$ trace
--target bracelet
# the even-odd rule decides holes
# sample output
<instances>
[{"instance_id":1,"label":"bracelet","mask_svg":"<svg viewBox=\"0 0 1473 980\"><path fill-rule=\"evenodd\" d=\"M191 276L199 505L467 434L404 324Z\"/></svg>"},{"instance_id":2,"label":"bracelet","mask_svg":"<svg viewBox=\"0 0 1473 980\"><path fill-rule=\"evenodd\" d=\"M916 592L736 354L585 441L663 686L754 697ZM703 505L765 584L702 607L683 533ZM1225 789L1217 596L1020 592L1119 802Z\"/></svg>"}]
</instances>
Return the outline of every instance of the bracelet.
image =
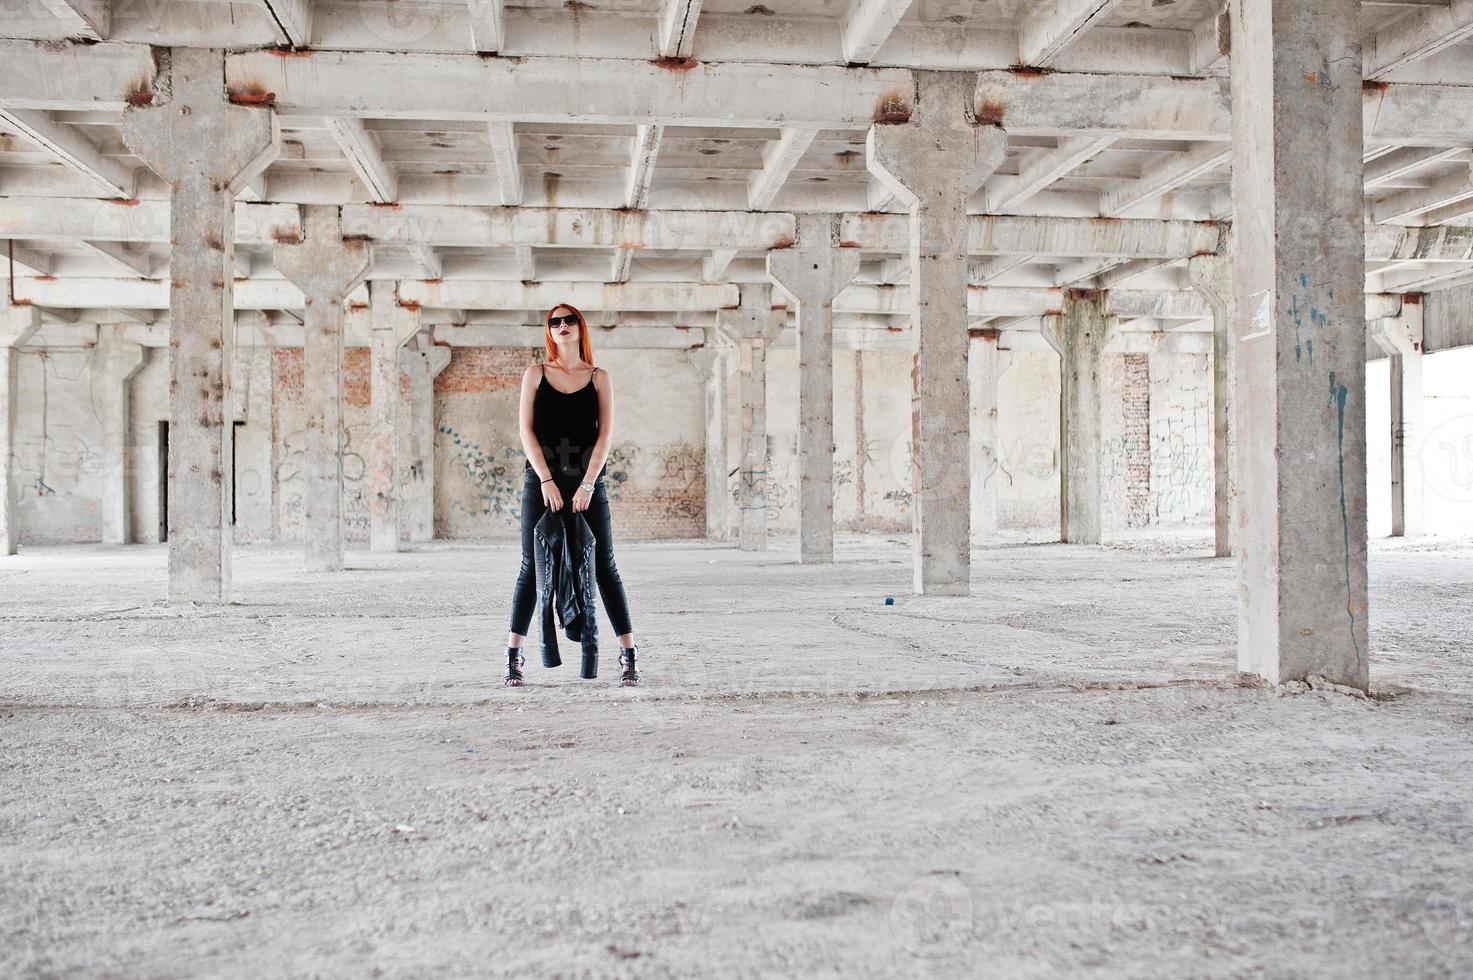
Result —
<instances>
[{"instance_id":1,"label":"bracelet","mask_svg":"<svg viewBox=\"0 0 1473 980\"><path fill-rule=\"evenodd\" d=\"M553 482L553 481L550 477L549 479L543 480L542 479L541 484L544 484L548 482Z\"/></svg>"}]
</instances>

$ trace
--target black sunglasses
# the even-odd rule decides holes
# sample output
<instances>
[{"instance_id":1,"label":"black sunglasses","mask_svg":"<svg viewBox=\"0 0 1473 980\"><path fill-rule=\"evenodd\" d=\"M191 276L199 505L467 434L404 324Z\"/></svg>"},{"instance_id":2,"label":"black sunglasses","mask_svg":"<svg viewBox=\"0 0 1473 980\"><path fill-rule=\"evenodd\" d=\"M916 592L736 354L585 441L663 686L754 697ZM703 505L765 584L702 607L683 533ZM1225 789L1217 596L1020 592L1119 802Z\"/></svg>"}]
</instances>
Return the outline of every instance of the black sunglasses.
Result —
<instances>
[{"instance_id":1,"label":"black sunglasses","mask_svg":"<svg viewBox=\"0 0 1473 980\"><path fill-rule=\"evenodd\" d=\"M560 317L551 317L549 320L549 326L555 328L561 325L572 327L577 326L579 319L577 315L573 314Z\"/></svg>"}]
</instances>

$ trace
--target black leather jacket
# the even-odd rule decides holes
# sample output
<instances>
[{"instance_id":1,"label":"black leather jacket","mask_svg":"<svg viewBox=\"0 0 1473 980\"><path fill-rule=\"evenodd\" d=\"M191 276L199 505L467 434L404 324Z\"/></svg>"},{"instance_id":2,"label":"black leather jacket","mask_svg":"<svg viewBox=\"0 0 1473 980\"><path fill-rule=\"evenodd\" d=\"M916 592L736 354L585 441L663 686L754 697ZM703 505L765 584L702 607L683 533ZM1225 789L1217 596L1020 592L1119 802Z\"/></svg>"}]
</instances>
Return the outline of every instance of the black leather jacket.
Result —
<instances>
[{"instance_id":1,"label":"black leather jacket","mask_svg":"<svg viewBox=\"0 0 1473 980\"><path fill-rule=\"evenodd\" d=\"M541 648L544 664L554 666L560 663L554 616L570 641L580 642L585 653L598 653L594 569L596 540L582 512L572 512L566 507L560 511L547 510L534 528L536 574L539 585L539 603L541 610Z\"/></svg>"}]
</instances>

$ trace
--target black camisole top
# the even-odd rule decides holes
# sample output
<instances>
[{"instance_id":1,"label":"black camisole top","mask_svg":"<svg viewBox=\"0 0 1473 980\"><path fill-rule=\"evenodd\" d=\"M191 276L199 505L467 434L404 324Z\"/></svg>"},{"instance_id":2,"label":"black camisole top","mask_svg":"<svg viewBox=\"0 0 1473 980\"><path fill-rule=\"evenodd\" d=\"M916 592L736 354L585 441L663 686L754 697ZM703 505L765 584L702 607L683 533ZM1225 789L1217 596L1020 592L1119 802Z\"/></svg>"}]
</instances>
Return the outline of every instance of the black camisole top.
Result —
<instances>
[{"instance_id":1,"label":"black camisole top","mask_svg":"<svg viewBox=\"0 0 1473 980\"><path fill-rule=\"evenodd\" d=\"M534 397L533 416L533 430L553 477L573 481L581 480L586 472L589 459L599 434L599 398L592 376L582 388L572 392L561 392L546 379L545 366ZM532 470L531 462L527 461L524 468Z\"/></svg>"}]
</instances>

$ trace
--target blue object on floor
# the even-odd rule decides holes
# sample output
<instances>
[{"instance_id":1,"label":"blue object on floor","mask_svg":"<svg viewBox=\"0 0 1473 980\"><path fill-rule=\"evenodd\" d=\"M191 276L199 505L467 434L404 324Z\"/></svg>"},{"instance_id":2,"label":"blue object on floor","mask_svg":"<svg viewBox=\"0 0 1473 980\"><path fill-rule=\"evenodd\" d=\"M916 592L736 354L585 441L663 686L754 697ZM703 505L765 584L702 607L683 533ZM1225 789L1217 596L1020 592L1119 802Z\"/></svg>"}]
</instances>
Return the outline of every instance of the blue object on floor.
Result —
<instances>
[{"instance_id":1,"label":"blue object on floor","mask_svg":"<svg viewBox=\"0 0 1473 980\"><path fill-rule=\"evenodd\" d=\"M887 596L884 601L884 604L889 605L894 605L895 600L893 596Z\"/></svg>"}]
</instances>

